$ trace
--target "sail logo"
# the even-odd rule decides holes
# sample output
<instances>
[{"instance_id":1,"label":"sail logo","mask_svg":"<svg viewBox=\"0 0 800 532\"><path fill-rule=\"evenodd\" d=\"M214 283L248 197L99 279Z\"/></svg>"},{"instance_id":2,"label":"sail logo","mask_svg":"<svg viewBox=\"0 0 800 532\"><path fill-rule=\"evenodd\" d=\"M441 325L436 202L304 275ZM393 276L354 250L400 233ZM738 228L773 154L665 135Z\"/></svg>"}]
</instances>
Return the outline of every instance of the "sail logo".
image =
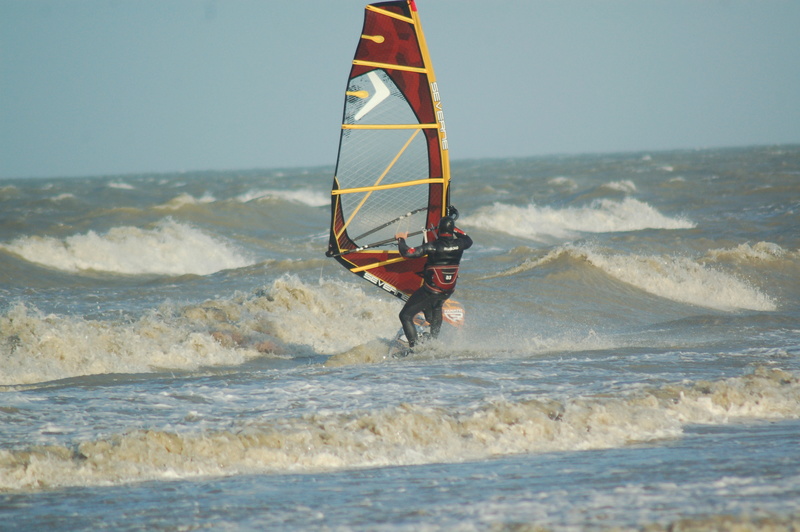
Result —
<instances>
[{"instance_id":1,"label":"sail logo","mask_svg":"<svg viewBox=\"0 0 800 532\"><path fill-rule=\"evenodd\" d=\"M390 293L396 296L402 295L397 288L387 282L376 277L368 272L363 272L363 278Z\"/></svg>"},{"instance_id":2,"label":"sail logo","mask_svg":"<svg viewBox=\"0 0 800 532\"><path fill-rule=\"evenodd\" d=\"M437 82L432 82L430 85L435 108L436 108L436 119L439 125L439 130L441 133L440 137L441 141L441 147L444 151L448 149L448 143L445 123L443 111Z\"/></svg>"},{"instance_id":3,"label":"sail logo","mask_svg":"<svg viewBox=\"0 0 800 532\"><path fill-rule=\"evenodd\" d=\"M453 307L455 308L447 308L443 309L443 314L446 319L453 322L454 325L458 326L462 325L465 319L465 314L463 308Z\"/></svg>"},{"instance_id":4,"label":"sail logo","mask_svg":"<svg viewBox=\"0 0 800 532\"><path fill-rule=\"evenodd\" d=\"M389 97L390 93L389 89L376 73L375 71L371 71L366 75L374 87L374 93L370 98L354 117L354 121L358 121L371 111L387 98ZM364 91L360 91L357 93L351 93L361 98L370 96Z\"/></svg>"}]
</instances>

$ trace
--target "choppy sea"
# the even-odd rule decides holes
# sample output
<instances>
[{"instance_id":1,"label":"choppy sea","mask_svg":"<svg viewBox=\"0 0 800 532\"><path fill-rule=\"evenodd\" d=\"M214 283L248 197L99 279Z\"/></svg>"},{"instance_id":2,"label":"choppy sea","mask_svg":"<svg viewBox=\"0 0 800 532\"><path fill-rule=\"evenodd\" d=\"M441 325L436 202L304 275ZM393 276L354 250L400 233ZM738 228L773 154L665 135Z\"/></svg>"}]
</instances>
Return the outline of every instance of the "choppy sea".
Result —
<instances>
[{"instance_id":1,"label":"choppy sea","mask_svg":"<svg viewBox=\"0 0 800 532\"><path fill-rule=\"evenodd\" d=\"M401 302L325 258L332 167L0 181L0 529L297 530L563 530L770 529L800 525L800 145L726 149L461 161L453 163L452 199L476 245L466 253L455 298L466 307L466 326L444 328L441 338L405 360L386 359L387 343L398 330Z\"/></svg>"}]
</instances>

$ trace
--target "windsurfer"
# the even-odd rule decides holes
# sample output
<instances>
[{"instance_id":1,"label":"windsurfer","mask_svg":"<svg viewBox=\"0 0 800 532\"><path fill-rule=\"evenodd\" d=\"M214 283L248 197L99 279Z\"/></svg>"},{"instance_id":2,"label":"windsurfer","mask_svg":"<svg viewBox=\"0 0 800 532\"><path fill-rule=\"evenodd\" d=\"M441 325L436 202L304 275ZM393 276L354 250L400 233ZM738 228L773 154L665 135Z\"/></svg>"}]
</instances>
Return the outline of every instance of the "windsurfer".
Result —
<instances>
[{"instance_id":1,"label":"windsurfer","mask_svg":"<svg viewBox=\"0 0 800 532\"><path fill-rule=\"evenodd\" d=\"M430 336L434 338L438 337L442 322L442 305L453 294L458 276L459 266L463 251L471 247L474 242L466 233L455 226L457 211L454 207L450 207L447 214L454 213L440 219L436 240L425 243L418 247L409 247L405 241L408 233L399 233L395 235L401 255L407 258L428 257L424 270L424 281L422 286L412 294L401 311L399 316L410 350L417 344L417 331L413 321L416 314L422 311L430 325Z\"/></svg>"}]
</instances>

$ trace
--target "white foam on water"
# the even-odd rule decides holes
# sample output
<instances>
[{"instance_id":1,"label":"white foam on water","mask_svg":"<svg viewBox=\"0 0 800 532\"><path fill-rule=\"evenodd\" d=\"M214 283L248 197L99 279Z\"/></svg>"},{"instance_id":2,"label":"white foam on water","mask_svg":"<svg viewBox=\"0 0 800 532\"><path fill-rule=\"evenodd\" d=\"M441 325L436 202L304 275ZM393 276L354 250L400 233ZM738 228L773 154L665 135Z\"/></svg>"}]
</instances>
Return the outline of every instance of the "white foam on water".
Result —
<instances>
[{"instance_id":1,"label":"white foam on water","mask_svg":"<svg viewBox=\"0 0 800 532\"><path fill-rule=\"evenodd\" d=\"M0 385L28 384L88 375L118 373L147 373L163 369L190 370L211 366L240 364L265 354L255 345L237 346L231 341L222 341L214 332L227 332L224 319L217 319L217 323L210 323L215 316L212 310L199 311L192 309L184 309L184 314L171 315L168 309L152 312L134 322L100 321L51 314L46 315L18 303L0 318L0 354L4 362L0 374Z\"/></svg>"},{"instance_id":2,"label":"white foam on water","mask_svg":"<svg viewBox=\"0 0 800 532\"><path fill-rule=\"evenodd\" d=\"M116 182L111 182L107 184L108 188L126 190L134 190L137 188L136 187L125 182L119 181L114 181Z\"/></svg>"},{"instance_id":3,"label":"white foam on water","mask_svg":"<svg viewBox=\"0 0 800 532\"><path fill-rule=\"evenodd\" d=\"M377 298L371 285L360 283L373 290L367 293L357 284L322 279L317 283L307 283L292 275L286 275L276 280L265 291L265 297L255 298L242 302L249 312L269 316L270 332L285 343L307 346L317 353L329 355L344 352L361 344L367 339L393 336L399 326L398 314L403 303L391 296Z\"/></svg>"},{"instance_id":4,"label":"white foam on water","mask_svg":"<svg viewBox=\"0 0 800 532\"><path fill-rule=\"evenodd\" d=\"M602 187L608 189L620 192L628 193L632 193L637 190L635 184L630 180L624 180L620 181L609 182L604 184L603 183Z\"/></svg>"},{"instance_id":5,"label":"white foam on water","mask_svg":"<svg viewBox=\"0 0 800 532\"><path fill-rule=\"evenodd\" d=\"M220 238L209 235L189 225L166 219L150 229L128 226L116 227L103 234L93 231L64 238L30 236L19 238L7 244L0 244L0 248L18 255L28 261L67 272L97 271L122 274L205 275L227 269L239 268L254 264L255 260L231 243Z\"/></svg>"},{"instance_id":6,"label":"white foam on water","mask_svg":"<svg viewBox=\"0 0 800 532\"><path fill-rule=\"evenodd\" d=\"M524 400L492 399L464 408L410 404L360 411L325 411L300 417L243 420L230 430L207 429L189 434L157 429L141 429L77 443L77 449L57 445L0 450L0 490L9 491L76 485L110 485L134 481L216 475L305 473L345 469L470 461L512 454L611 448L633 443L680 437L686 424L722 424L739 419L797 419L800 415L800 380L797 375L775 369L758 368L752 375L721 380L669 385L635 392L557 400L542 398Z\"/></svg>"},{"instance_id":7,"label":"white foam on water","mask_svg":"<svg viewBox=\"0 0 800 532\"><path fill-rule=\"evenodd\" d=\"M571 179L567 177L563 176L557 176L552 178L548 179L547 183L553 186L563 187L569 190L577 190L577 184Z\"/></svg>"},{"instance_id":8,"label":"white foam on water","mask_svg":"<svg viewBox=\"0 0 800 532\"><path fill-rule=\"evenodd\" d=\"M63 193L58 195L51 198L50 197L50 201L57 202L68 200L76 199L75 195L71 193Z\"/></svg>"},{"instance_id":9,"label":"white foam on water","mask_svg":"<svg viewBox=\"0 0 800 532\"><path fill-rule=\"evenodd\" d=\"M774 299L746 281L735 276L686 257L665 255L612 254L600 252L588 245L578 246L569 244L556 248L544 256L536 259L527 259L520 264L497 274L485 278L515 275L541 266L557 259L565 254L577 259L584 260L617 280L630 284L646 292L674 301L725 311L741 310L774 311L778 307ZM750 247L736 252L736 256L751 256Z\"/></svg>"},{"instance_id":10,"label":"white foam on water","mask_svg":"<svg viewBox=\"0 0 800 532\"><path fill-rule=\"evenodd\" d=\"M580 233L598 233L642 230L647 229L686 229L695 227L694 223L682 217L673 218L663 215L647 203L631 198L621 200L599 199L584 207L567 207L563 208L541 207L532 204L522 207L499 203L480 209L473 215L464 218L461 222L464 226L508 233L515 236L537 240L548 236L559 238L571 238Z\"/></svg>"},{"instance_id":11,"label":"white foam on water","mask_svg":"<svg viewBox=\"0 0 800 532\"><path fill-rule=\"evenodd\" d=\"M773 299L749 283L730 274L702 264L686 257L662 255L610 254L599 253L589 248L575 248L573 253L582 254L588 262L613 277L647 292L673 301L726 311L741 310L773 311L777 309L777 305Z\"/></svg>"},{"instance_id":12,"label":"white foam on water","mask_svg":"<svg viewBox=\"0 0 800 532\"><path fill-rule=\"evenodd\" d=\"M289 347L294 352L305 350L319 354L336 354L352 349L368 339L392 336L400 326L397 314L401 306L399 301L375 298L350 284L336 281L302 282L295 276L287 275L276 280L257 295L236 294L232 297L179 308L166 304L134 321L92 320L74 316L46 315L21 303L15 305L0 317L0 357L4 361L0 373L0 385L28 384L88 375L118 373L144 373L168 370L190 371L205 367L240 364L259 356L282 355Z\"/></svg>"},{"instance_id":13,"label":"white foam on water","mask_svg":"<svg viewBox=\"0 0 800 532\"><path fill-rule=\"evenodd\" d=\"M162 210L178 210L184 207L189 206L208 204L216 201L216 198L210 193L206 192L202 197L197 198L187 193L183 193L163 204L155 206L154 208Z\"/></svg>"},{"instance_id":14,"label":"white foam on water","mask_svg":"<svg viewBox=\"0 0 800 532\"><path fill-rule=\"evenodd\" d=\"M753 261L763 261L768 262L777 261L783 259L795 259L800 258L800 253L788 251L777 244L768 242L760 242L753 244L747 243L741 244L733 248L726 248L709 250L706 255L709 261L732 261L736 262Z\"/></svg>"},{"instance_id":15,"label":"white foam on water","mask_svg":"<svg viewBox=\"0 0 800 532\"><path fill-rule=\"evenodd\" d=\"M237 201L244 203L252 201L272 200L277 200L293 202L315 207L325 206L330 204L330 196L318 190L314 189L286 190L270 189L261 189L259 190L251 190L236 197Z\"/></svg>"}]
</instances>

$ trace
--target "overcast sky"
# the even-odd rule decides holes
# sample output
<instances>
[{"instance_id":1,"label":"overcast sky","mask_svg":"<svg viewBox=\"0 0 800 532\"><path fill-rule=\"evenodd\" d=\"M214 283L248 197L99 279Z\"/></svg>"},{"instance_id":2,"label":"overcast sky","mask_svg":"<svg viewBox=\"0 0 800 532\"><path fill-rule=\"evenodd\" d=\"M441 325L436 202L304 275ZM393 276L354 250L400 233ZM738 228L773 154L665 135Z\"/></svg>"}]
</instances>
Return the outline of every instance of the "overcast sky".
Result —
<instances>
[{"instance_id":1,"label":"overcast sky","mask_svg":"<svg viewBox=\"0 0 800 532\"><path fill-rule=\"evenodd\" d=\"M363 22L364 0L0 0L0 178L103 175L155 172L318 166L335 164L346 79ZM800 0L418 0L418 7L442 92L452 159L660 150L800 142Z\"/></svg>"}]
</instances>

